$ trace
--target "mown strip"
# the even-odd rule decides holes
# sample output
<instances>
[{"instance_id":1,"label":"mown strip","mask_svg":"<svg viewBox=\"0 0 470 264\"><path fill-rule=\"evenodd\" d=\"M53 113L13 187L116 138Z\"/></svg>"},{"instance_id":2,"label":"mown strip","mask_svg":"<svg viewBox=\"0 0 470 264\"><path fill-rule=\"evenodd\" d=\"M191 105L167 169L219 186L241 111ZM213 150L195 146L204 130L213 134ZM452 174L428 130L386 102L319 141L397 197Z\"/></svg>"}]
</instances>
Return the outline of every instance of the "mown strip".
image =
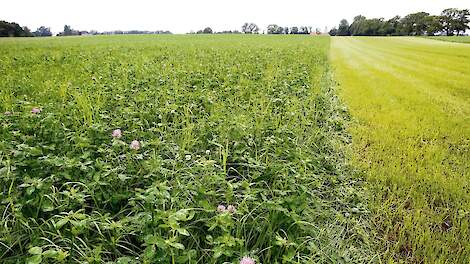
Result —
<instances>
[{"instance_id":1,"label":"mown strip","mask_svg":"<svg viewBox=\"0 0 470 264\"><path fill-rule=\"evenodd\" d=\"M470 36L433 36L429 37L425 37L427 38L437 40L450 42L465 43L470 43Z\"/></svg>"},{"instance_id":2,"label":"mown strip","mask_svg":"<svg viewBox=\"0 0 470 264\"><path fill-rule=\"evenodd\" d=\"M317 263L364 262L372 258L365 220L367 210L361 183L347 163L346 152L350 138L344 129L347 115L335 96L327 59L330 38L302 36L124 36L118 37L70 38L41 40L12 40L0 42L1 78L1 110L10 112L1 115L0 146L0 185L1 199L0 260L4 263L53 261L97 263L107 261L122 263L236 263L245 255L261 263Z\"/></svg>"},{"instance_id":3,"label":"mown strip","mask_svg":"<svg viewBox=\"0 0 470 264\"><path fill-rule=\"evenodd\" d=\"M375 193L373 207L374 220L381 243L384 262L429 263L470 263L470 196L468 191L470 174L470 74L470 45L433 41L422 38L355 38L333 38L332 43L332 59L341 88L341 94L357 124L351 128L356 162L367 173L370 188Z\"/></svg>"}]
</instances>

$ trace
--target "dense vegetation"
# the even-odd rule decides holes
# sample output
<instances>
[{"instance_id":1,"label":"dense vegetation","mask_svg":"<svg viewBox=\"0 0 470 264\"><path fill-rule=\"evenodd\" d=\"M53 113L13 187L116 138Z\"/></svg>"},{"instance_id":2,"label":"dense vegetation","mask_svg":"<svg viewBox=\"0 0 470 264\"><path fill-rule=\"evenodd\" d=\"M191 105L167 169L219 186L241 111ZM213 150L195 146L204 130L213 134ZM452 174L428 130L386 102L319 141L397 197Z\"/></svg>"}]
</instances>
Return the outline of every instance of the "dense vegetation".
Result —
<instances>
[{"instance_id":1,"label":"dense vegetation","mask_svg":"<svg viewBox=\"0 0 470 264\"><path fill-rule=\"evenodd\" d=\"M381 18L368 19L364 16L360 15L355 17L353 22L350 26L348 21L344 19L339 23L338 29L334 28L330 31L330 35L335 36L387 36L408 36L427 35L432 36L438 34L444 34L448 36L463 34L469 28L470 16L470 11L466 9L449 8L442 11L442 13L438 16L431 15L426 12L419 12L410 14L403 17L396 16L388 20Z\"/></svg>"},{"instance_id":2,"label":"dense vegetation","mask_svg":"<svg viewBox=\"0 0 470 264\"><path fill-rule=\"evenodd\" d=\"M341 93L357 122L352 131L356 161L367 173L370 188L375 193L371 209L384 254L383 263L470 263L470 196L469 192L470 174L470 68L468 57L470 53L470 45L432 41L422 38L333 38L332 47L333 63L336 69L336 76L341 85Z\"/></svg>"},{"instance_id":3,"label":"dense vegetation","mask_svg":"<svg viewBox=\"0 0 470 264\"><path fill-rule=\"evenodd\" d=\"M5 21L0 21L0 37L28 37L33 36L29 29L26 27L22 27L18 24L13 22L12 23Z\"/></svg>"},{"instance_id":4,"label":"dense vegetation","mask_svg":"<svg viewBox=\"0 0 470 264\"><path fill-rule=\"evenodd\" d=\"M339 103L334 91L327 59L330 38L297 36L271 38L264 36L193 36L116 36L85 38L27 39L5 39L0 42L0 93L0 123L0 263L41 263L59 262L100 263L110 261L120 263L237 263L245 256L241 263L318 263L364 263L374 258L367 232L368 213L361 181L347 163L349 137L345 130L346 111Z\"/></svg>"}]
</instances>

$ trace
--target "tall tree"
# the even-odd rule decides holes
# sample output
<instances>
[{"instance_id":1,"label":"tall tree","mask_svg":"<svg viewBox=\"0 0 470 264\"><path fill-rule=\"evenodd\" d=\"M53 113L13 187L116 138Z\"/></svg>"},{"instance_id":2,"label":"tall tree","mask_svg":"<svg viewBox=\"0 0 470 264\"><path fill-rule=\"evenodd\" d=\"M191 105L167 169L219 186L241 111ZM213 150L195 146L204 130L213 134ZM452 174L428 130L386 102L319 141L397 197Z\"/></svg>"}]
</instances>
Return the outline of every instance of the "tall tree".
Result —
<instances>
[{"instance_id":1,"label":"tall tree","mask_svg":"<svg viewBox=\"0 0 470 264\"><path fill-rule=\"evenodd\" d=\"M342 19L340 22L337 33L338 36L348 36L350 35L349 24L347 20L346 19Z\"/></svg>"},{"instance_id":2,"label":"tall tree","mask_svg":"<svg viewBox=\"0 0 470 264\"><path fill-rule=\"evenodd\" d=\"M458 15L458 9L454 8L446 8L448 9L444 9L441 13L441 22L445 31L447 36L450 36L454 34L455 28L455 20L457 19Z\"/></svg>"},{"instance_id":3,"label":"tall tree","mask_svg":"<svg viewBox=\"0 0 470 264\"><path fill-rule=\"evenodd\" d=\"M470 21L469 16L470 18L470 11L467 9L462 9L464 10L459 10L458 14L458 18L457 18L455 30L457 31L457 35L460 35L460 32L464 33L467 29L470 29L469 23Z\"/></svg>"},{"instance_id":4,"label":"tall tree","mask_svg":"<svg viewBox=\"0 0 470 264\"><path fill-rule=\"evenodd\" d=\"M22 37L31 36L29 29L26 27L23 28L18 24L14 22L0 21L0 37Z\"/></svg>"},{"instance_id":5,"label":"tall tree","mask_svg":"<svg viewBox=\"0 0 470 264\"><path fill-rule=\"evenodd\" d=\"M212 34L213 32L213 31L210 27L206 27L202 32L202 33L207 34Z\"/></svg>"},{"instance_id":6,"label":"tall tree","mask_svg":"<svg viewBox=\"0 0 470 264\"><path fill-rule=\"evenodd\" d=\"M64 28L63 35L66 36L71 36L73 32L73 31L70 25L65 25Z\"/></svg>"},{"instance_id":7,"label":"tall tree","mask_svg":"<svg viewBox=\"0 0 470 264\"><path fill-rule=\"evenodd\" d=\"M352 23L349 27L350 34L354 36L358 36L365 35L366 30L366 26L367 20L365 16L359 15L355 17L354 18Z\"/></svg>"},{"instance_id":8,"label":"tall tree","mask_svg":"<svg viewBox=\"0 0 470 264\"><path fill-rule=\"evenodd\" d=\"M394 35L398 35L400 30L401 25L400 22L400 16L396 16L388 20L384 23L384 27L383 32L384 30L385 35L393 36Z\"/></svg>"},{"instance_id":9,"label":"tall tree","mask_svg":"<svg viewBox=\"0 0 470 264\"><path fill-rule=\"evenodd\" d=\"M279 26L275 24L271 24L267 26L267 33L270 34L280 34L278 33L279 27Z\"/></svg>"},{"instance_id":10,"label":"tall tree","mask_svg":"<svg viewBox=\"0 0 470 264\"><path fill-rule=\"evenodd\" d=\"M401 21L403 30L405 35L422 35L426 32L429 13L423 12L416 12L418 13L413 13L403 17Z\"/></svg>"},{"instance_id":11,"label":"tall tree","mask_svg":"<svg viewBox=\"0 0 470 264\"><path fill-rule=\"evenodd\" d=\"M43 37L52 36L52 34L50 30L51 29L44 26L42 26L38 28L33 34L38 37Z\"/></svg>"},{"instance_id":12,"label":"tall tree","mask_svg":"<svg viewBox=\"0 0 470 264\"><path fill-rule=\"evenodd\" d=\"M259 28L256 24L252 23L244 23L242 26L242 32L246 34L257 34L259 32Z\"/></svg>"},{"instance_id":13,"label":"tall tree","mask_svg":"<svg viewBox=\"0 0 470 264\"><path fill-rule=\"evenodd\" d=\"M73 28L69 25L65 25L64 27L64 31L59 33L58 36L69 36L80 35L81 33L80 31L72 29ZM123 33L122 31L121 34Z\"/></svg>"},{"instance_id":14,"label":"tall tree","mask_svg":"<svg viewBox=\"0 0 470 264\"><path fill-rule=\"evenodd\" d=\"M26 26L23 27L24 36L27 37L32 37L34 36L30 29Z\"/></svg>"},{"instance_id":15,"label":"tall tree","mask_svg":"<svg viewBox=\"0 0 470 264\"><path fill-rule=\"evenodd\" d=\"M443 26L441 22L440 16L428 16L426 23L427 24L426 31L427 35L432 36L439 32L442 32L443 30Z\"/></svg>"}]
</instances>

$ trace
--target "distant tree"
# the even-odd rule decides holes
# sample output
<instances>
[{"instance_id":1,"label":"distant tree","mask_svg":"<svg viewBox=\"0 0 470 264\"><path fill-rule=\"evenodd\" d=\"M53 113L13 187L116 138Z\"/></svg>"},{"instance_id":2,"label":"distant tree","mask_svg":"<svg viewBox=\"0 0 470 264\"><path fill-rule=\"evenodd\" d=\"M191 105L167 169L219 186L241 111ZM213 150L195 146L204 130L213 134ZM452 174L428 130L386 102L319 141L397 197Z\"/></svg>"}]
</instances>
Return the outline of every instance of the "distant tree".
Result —
<instances>
[{"instance_id":1,"label":"distant tree","mask_svg":"<svg viewBox=\"0 0 470 264\"><path fill-rule=\"evenodd\" d=\"M242 26L242 32L246 34L257 34L259 32L259 28L256 24L252 23L244 23Z\"/></svg>"},{"instance_id":2,"label":"distant tree","mask_svg":"<svg viewBox=\"0 0 470 264\"><path fill-rule=\"evenodd\" d=\"M361 15L355 17L350 26L347 21L343 19L340 24L337 30L332 30L330 33L334 35L373 36L418 35L434 35L440 32L445 31L447 35L451 35L455 34L460 35L470 28L470 11L466 9L449 8L442 11L441 16L433 16L425 12L418 12L406 15L405 17L396 16L388 20L381 18L368 19Z\"/></svg>"},{"instance_id":3,"label":"distant tree","mask_svg":"<svg viewBox=\"0 0 470 264\"><path fill-rule=\"evenodd\" d=\"M456 20L456 24L455 29L457 33L457 35L460 35L461 31L463 33L468 29L470 29L469 23L470 21L470 12L468 9L458 10L458 16Z\"/></svg>"},{"instance_id":4,"label":"distant tree","mask_svg":"<svg viewBox=\"0 0 470 264\"><path fill-rule=\"evenodd\" d=\"M298 27L294 26L295 27L291 27L290 32L290 34L298 34L299 32Z\"/></svg>"},{"instance_id":5,"label":"distant tree","mask_svg":"<svg viewBox=\"0 0 470 264\"><path fill-rule=\"evenodd\" d=\"M400 22L400 17L398 16L396 16L392 18L384 22L386 23L383 24L383 28L382 30L384 34L385 35L389 36L398 35L400 30L401 25Z\"/></svg>"},{"instance_id":6,"label":"distant tree","mask_svg":"<svg viewBox=\"0 0 470 264\"><path fill-rule=\"evenodd\" d=\"M63 32L61 32L56 36L69 36L80 35L80 31L74 30L72 29L70 25L65 25L64 28Z\"/></svg>"},{"instance_id":7,"label":"distant tree","mask_svg":"<svg viewBox=\"0 0 470 264\"><path fill-rule=\"evenodd\" d=\"M42 26L38 28L33 34L38 37L43 37L52 36L52 34L50 30L51 29L44 26Z\"/></svg>"},{"instance_id":8,"label":"distant tree","mask_svg":"<svg viewBox=\"0 0 470 264\"><path fill-rule=\"evenodd\" d=\"M241 32L237 30L225 30L221 31L215 33L217 34L240 34Z\"/></svg>"},{"instance_id":9,"label":"distant tree","mask_svg":"<svg viewBox=\"0 0 470 264\"><path fill-rule=\"evenodd\" d=\"M310 32L308 27L306 26L301 26L299 29L299 34L309 34Z\"/></svg>"},{"instance_id":10,"label":"distant tree","mask_svg":"<svg viewBox=\"0 0 470 264\"><path fill-rule=\"evenodd\" d=\"M63 34L64 36L68 36L72 35L73 31L70 25L65 25L64 28Z\"/></svg>"},{"instance_id":11,"label":"distant tree","mask_svg":"<svg viewBox=\"0 0 470 264\"><path fill-rule=\"evenodd\" d=\"M32 37L34 36L30 29L28 27L24 26L23 28L24 36L27 37Z\"/></svg>"},{"instance_id":12,"label":"distant tree","mask_svg":"<svg viewBox=\"0 0 470 264\"><path fill-rule=\"evenodd\" d=\"M428 16L427 20L426 21L426 34L430 36L432 36L439 32L442 32L443 30L443 25L442 25L440 16Z\"/></svg>"},{"instance_id":13,"label":"distant tree","mask_svg":"<svg viewBox=\"0 0 470 264\"><path fill-rule=\"evenodd\" d=\"M464 9L460 10L456 8L449 8L442 11L440 19L443 28L447 35L454 35L454 33L460 34L470 28L468 24L469 24L470 20L470 13L468 9Z\"/></svg>"},{"instance_id":14,"label":"distant tree","mask_svg":"<svg viewBox=\"0 0 470 264\"><path fill-rule=\"evenodd\" d=\"M267 34L279 34L279 26L275 24L271 24L267 26Z\"/></svg>"},{"instance_id":15,"label":"distant tree","mask_svg":"<svg viewBox=\"0 0 470 264\"><path fill-rule=\"evenodd\" d=\"M367 21L366 17L361 15L357 15L359 16L354 17L353 21L349 27L349 31L351 35L356 36L361 36L365 35L367 24L366 26Z\"/></svg>"},{"instance_id":16,"label":"distant tree","mask_svg":"<svg viewBox=\"0 0 470 264\"><path fill-rule=\"evenodd\" d=\"M416 12L418 13L413 13L406 16L401 19L402 29L404 34L407 35L422 35L426 32L427 28L427 24L429 19L429 13L423 12Z\"/></svg>"},{"instance_id":17,"label":"distant tree","mask_svg":"<svg viewBox=\"0 0 470 264\"><path fill-rule=\"evenodd\" d=\"M349 24L347 20L346 19L342 19L338 28L337 35L340 36L348 36L350 35Z\"/></svg>"},{"instance_id":18,"label":"distant tree","mask_svg":"<svg viewBox=\"0 0 470 264\"><path fill-rule=\"evenodd\" d=\"M22 37L31 36L31 35L28 28L27 27L23 28L18 24L13 22L1 21L0 22L0 37ZM24 30L26 29L27 31Z\"/></svg>"},{"instance_id":19,"label":"distant tree","mask_svg":"<svg viewBox=\"0 0 470 264\"><path fill-rule=\"evenodd\" d=\"M336 36L338 33L338 31L336 27L332 28L329 32L329 35L332 36Z\"/></svg>"},{"instance_id":20,"label":"distant tree","mask_svg":"<svg viewBox=\"0 0 470 264\"><path fill-rule=\"evenodd\" d=\"M385 24L386 24L383 18L375 18L371 19L367 19L366 22L366 28L365 35L368 36L382 36L386 35L385 32Z\"/></svg>"},{"instance_id":21,"label":"distant tree","mask_svg":"<svg viewBox=\"0 0 470 264\"><path fill-rule=\"evenodd\" d=\"M206 27L202 32L205 34L212 34L213 32L213 31L210 27Z\"/></svg>"},{"instance_id":22,"label":"distant tree","mask_svg":"<svg viewBox=\"0 0 470 264\"><path fill-rule=\"evenodd\" d=\"M446 35L450 36L454 35L455 30L458 22L457 22L459 14L459 10L456 8L450 8L443 10L441 13L441 23L445 32L446 32Z\"/></svg>"}]
</instances>

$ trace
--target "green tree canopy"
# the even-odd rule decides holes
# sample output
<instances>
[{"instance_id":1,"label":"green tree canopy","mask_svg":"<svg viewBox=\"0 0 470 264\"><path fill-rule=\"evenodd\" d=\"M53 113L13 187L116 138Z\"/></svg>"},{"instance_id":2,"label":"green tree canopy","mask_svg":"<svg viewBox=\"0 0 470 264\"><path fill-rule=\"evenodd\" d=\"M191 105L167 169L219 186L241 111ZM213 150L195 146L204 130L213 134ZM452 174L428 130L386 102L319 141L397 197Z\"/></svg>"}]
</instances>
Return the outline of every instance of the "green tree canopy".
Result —
<instances>
[{"instance_id":1,"label":"green tree canopy","mask_svg":"<svg viewBox=\"0 0 470 264\"><path fill-rule=\"evenodd\" d=\"M338 36L349 36L350 34L349 24L347 20L346 19L342 19L340 22L337 33Z\"/></svg>"}]
</instances>

